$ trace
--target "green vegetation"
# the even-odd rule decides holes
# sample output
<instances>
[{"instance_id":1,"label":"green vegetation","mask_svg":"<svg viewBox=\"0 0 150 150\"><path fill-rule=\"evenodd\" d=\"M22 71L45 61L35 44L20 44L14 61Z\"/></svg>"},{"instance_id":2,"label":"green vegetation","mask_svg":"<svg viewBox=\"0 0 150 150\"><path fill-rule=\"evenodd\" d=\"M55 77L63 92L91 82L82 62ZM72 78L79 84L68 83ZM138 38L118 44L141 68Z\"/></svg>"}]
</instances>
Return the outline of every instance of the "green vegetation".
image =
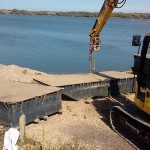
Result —
<instances>
[{"instance_id":1,"label":"green vegetation","mask_svg":"<svg viewBox=\"0 0 150 150\"><path fill-rule=\"evenodd\" d=\"M80 143L76 141L71 143L65 143L65 144L60 142L60 141L54 145L52 146L50 143L46 142L42 142L40 143L35 141L31 139L29 139L24 142L25 143L18 142L19 148L19 149L24 150L36 150L34 149L39 150L90 150L85 146L81 146L81 144ZM93 150L96 150L94 149L96 148L92 147Z\"/></svg>"},{"instance_id":2,"label":"green vegetation","mask_svg":"<svg viewBox=\"0 0 150 150\"><path fill-rule=\"evenodd\" d=\"M34 138L32 139L26 139L23 143L19 140L17 144L19 149L20 150L89 150L89 148L88 147L83 145L84 144L80 144L80 142L76 141L65 143L61 143L63 142L59 141L55 144L53 145L47 141L44 141L44 136L43 139L41 142L37 142ZM3 149L4 136L4 132L5 133L7 128L2 126L0 126L0 149ZM96 147L92 146L92 149L95 150L95 148Z\"/></svg>"},{"instance_id":3,"label":"green vegetation","mask_svg":"<svg viewBox=\"0 0 150 150\"><path fill-rule=\"evenodd\" d=\"M67 16L82 17L96 17L98 14L98 12L73 12L75 11L67 12L60 12L44 11L36 11L20 10L15 9L9 10L1 9L0 12L0 14L15 14L30 15L41 15L56 16ZM150 13L125 13L117 12L119 13L114 13L113 12L112 17L120 18L124 18L139 19L150 19Z\"/></svg>"},{"instance_id":4,"label":"green vegetation","mask_svg":"<svg viewBox=\"0 0 150 150\"><path fill-rule=\"evenodd\" d=\"M3 143L5 130L3 127L0 127L0 149L2 150L3 148Z\"/></svg>"},{"instance_id":5,"label":"green vegetation","mask_svg":"<svg viewBox=\"0 0 150 150\"><path fill-rule=\"evenodd\" d=\"M113 13L112 17L122 18L126 18L137 19L150 19L150 13L123 13L119 12L121 13Z\"/></svg>"},{"instance_id":6,"label":"green vegetation","mask_svg":"<svg viewBox=\"0 0 150 150\"><path fill-rule=\"evenodd\" d=\"M27 70L25 69L23 70L22 71L23 74L27 74Z\"/></svg>"}]
</instances>

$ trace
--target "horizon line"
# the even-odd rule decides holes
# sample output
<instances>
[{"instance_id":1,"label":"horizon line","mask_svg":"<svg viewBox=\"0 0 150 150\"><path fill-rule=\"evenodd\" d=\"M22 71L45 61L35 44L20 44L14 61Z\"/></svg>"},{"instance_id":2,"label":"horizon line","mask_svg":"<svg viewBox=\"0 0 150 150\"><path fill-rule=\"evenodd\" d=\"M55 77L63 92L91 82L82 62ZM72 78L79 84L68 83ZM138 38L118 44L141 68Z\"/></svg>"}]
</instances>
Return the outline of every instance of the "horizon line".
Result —
<instances>
[{"instance_id":1,"label":"horizon line","mask_svg":"<svg viewBox=\"0 0 150 150\"><path fill-rule=\"evenodd\" d=\"M46 10L40 9L42 10L36 9L38 10L32 9L34 10L24 9L12 8L6 9L8 8L0 8L0 10L17 10L22 11L20 10L29 11L38 11L36 12L41 11L56 12L86 12L93 13L97 13L100 11L96 11L84 10L50 10L44 9ZM115 11L112 13L150 13L150 12L142 11Z\"/></svg>"}]
</instances>

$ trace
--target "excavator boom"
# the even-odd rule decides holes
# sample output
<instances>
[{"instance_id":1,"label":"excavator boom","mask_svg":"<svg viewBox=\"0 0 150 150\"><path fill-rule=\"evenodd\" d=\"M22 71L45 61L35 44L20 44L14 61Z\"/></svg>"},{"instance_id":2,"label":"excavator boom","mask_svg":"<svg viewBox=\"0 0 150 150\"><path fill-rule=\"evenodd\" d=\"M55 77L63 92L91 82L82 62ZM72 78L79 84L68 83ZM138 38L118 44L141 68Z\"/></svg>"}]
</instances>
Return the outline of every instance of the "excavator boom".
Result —
<instances>
[{"instance_id":1,"label":"excavator boom","mask_svg":"<svg viewBox=\"0 0 150 150\"><path fill-rule=\"evenodd\" d=\"M120 0L122 1L116 0L104 0L104 2L101 9L95 22L92 28L92 29L89 34L90 38L90 49L89 47L90 53L90 58L89 56L90 64L90 68L91 72L95 72L95 60L93 56L92 55L93 52L98 52L100 49L100 33L102 30L107 21L110 17L114 9L115 8L120 8L125 4L126 0ZM119 7L118 6L119 4Z\"/></svg>"},{"instance_id":2,"label":"excavator boom","mask_svg":"<svg viewBox=\"0 0 150 150\"><path fill-rule=\"evenodd\" d=\"M90 32L89 37L90 35L90 51L99 51L100 47L99 45L100 41L99 39L99 35L107 21L110 17L115 7L116 9L118 2L118 0L105 0L101 9L97 18L91 31Z\"/></svg>"}]
</instances>

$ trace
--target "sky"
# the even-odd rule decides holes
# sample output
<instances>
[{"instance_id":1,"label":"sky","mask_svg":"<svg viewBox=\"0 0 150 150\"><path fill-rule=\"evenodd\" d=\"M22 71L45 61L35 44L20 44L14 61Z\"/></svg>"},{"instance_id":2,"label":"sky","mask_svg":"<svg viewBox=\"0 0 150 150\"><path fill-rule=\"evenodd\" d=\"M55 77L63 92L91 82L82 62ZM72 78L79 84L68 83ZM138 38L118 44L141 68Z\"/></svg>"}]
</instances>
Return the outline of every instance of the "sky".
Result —
<instances>
[{"instance_id":1,"label":"sky","mask_svg":"<svg viewBox=\"0 0 150 150\"><path fill-rule=\"evenodd\" d=\"M100 9L103 2L103 0L0 0L0 9L16 9L35 10L41 10L58 11L85 11L98 12ZM127 1L124 7L120 9L115 9L115 11L124 12L150 12L150 0L127 0Z\"/></svg>"}]
</instances>

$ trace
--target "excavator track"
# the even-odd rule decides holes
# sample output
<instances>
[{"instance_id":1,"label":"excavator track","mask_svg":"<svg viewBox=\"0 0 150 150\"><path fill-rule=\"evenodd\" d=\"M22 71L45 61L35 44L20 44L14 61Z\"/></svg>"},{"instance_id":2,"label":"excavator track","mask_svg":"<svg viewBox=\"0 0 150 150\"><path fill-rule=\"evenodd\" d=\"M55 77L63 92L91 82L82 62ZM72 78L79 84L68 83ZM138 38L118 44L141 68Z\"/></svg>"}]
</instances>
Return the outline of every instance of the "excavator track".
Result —
<instances>
[{"instance_id":1,"label":"excavator track","mask_svg":"<svg viewBox=\"0 0 150 150\"><path fill-rule=\"evenodd\" d=\"M137 148L133 143L132 139L138 138L138 139L142 144L141 140L143 141L150 146L150 116L141 111L133 104L125 106L113 106L110 112L110 122L113 130L119 134L121 136L128 142L136 148ZM139 142L138 143L139 145Z\"/></svg>"}]
</instances>

